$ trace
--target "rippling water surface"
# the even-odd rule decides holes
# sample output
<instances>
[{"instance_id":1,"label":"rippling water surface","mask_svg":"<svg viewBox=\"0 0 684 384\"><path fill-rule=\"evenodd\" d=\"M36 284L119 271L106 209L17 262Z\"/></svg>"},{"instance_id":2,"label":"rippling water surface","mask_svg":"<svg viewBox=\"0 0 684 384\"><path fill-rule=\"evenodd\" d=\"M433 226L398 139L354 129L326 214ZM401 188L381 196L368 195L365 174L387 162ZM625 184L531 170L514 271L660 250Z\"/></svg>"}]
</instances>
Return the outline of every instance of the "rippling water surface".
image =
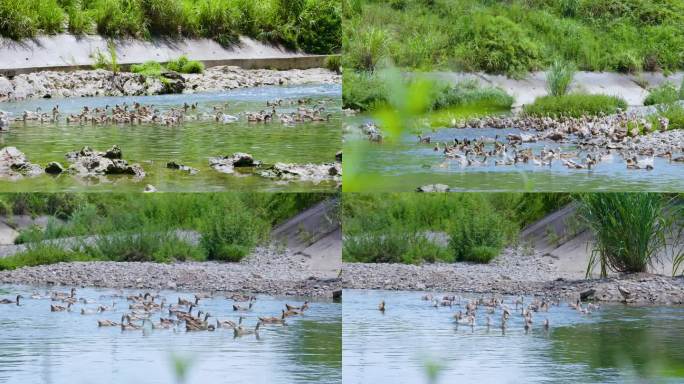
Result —
<instances>
[{"instance_id":1,"label":"rippling water surface","mask_svg":"<svg viewBox=\"0 0 684 384\"><path fill-rule=\"evenodd\" d=\"M485 327L485 313L481 310L475 326L457 325L453 318L454 313L466 309L455 306L434 308L420 297L425 293L415 292L345 290L343 314L343 383L428 383L427 366L441 366L438 383L563 383L684 382L684 307L628 307L620 305L605 306L590 315L581 315L564 303L559 306L552 306L548 313L535 313L532 329L526 333L519 313L512 315L505 333L500 329L500 310L492 315L492 327ZM546 332L541 325L545 317L550 320L550 328ZM386 309L384 314L377 309L381 300L386 300ZM514 297L504 297L507 304L514 309Z\"/></svg>"},{"instance_id":2,"label":"rippling water surface","mask_svg":"<svg viewBox=\"0 0 684 384\"><path fill-rule=\"evenodd\" d=\"M614 151L612 158L603 160L591 170L570 170L556 159L551 166L538 166L531 163L497 167L491 159L488 166L478 166L462 167L456 160L447 160L441 151L434 151L434 142L452 142L454 138L476 140L485 137L494 138L497 134L501 142L509 133L521 133L519 129L469 128L461 129L445 128L424 135L432 137L432 144L418 144L416 135L404 135L399 142L376 144L370 143L356 135L348 134L344 149L348 156L364 153L358 169L364 177L363 189L370 191L409 191L426 184L441 183L458 190L481 191L625 191L679 191L684 189L684 163L671 163L665 158L654 158L654 170L628 170L620 154ZM545 146L551 150L560 147L565 152L577 150L574 145L558 144L552 141L541 141L534 143L525 143L520 148L532 148L537 155ZM347 124L359 124L364 118L355 118Z\"/></svg>"},{"instance_id":3,"label":"rippling water surface","mask_svg":"<svg viewBox=\"0 0 684 384\"><path fill-rule=\"evenodd\" d=\"M289 126L278 123L258 124L243 121L232 124L223 124L212 121L191 121L178 126L135 125L107 125L99 126L71 124L44 124L13 122L10 131L0 133L0 147L14 146L26 154L29 160L43 166L51 161L58 161L66 166L65 153L87 146L103 151L116 144L122 148L124 159L141 165L148 175L140 182L127 177L109 177L103 182L87 181L66 175L56 177L45 175L14 182L0 179L0 188L4 191L59 191L82 190L113 191L141 191L147 183L163 191L281 190L296 191L329 191L335 189L335 183L279 182L253 175L241 176L222 174L210 168L208 162L209 157L229 155L235 152L246 152L267 164L278 162L307 163L333 162L336 151L341 150L341 85L303 85L290 87L266 87L232 90L220 93L168 95L132 97L106 97L39 100L1 104L0 109L19 117L26 110L34 111L37 107L48 113L58 104L63 115L80 112L84 106L95 107L137 102L153 105L161 110L181 106L185 103L199 103L199 111L210 114L215 106L229 105L227 113L234 114L244 111L259 111L266 108L266 101L278 99L293 100L308 98L325 101L326 113L332 113L331 121L324 122L309 122ZM173 160L197 168L200 172L194 175L166 168L166 163ZM284 105L276 109L281 113L296 110L297 105Z\"/></svg>"},{"instance_id":4,"label":"rippling water surface","mask_svg":"<svg viewBox=\"0 0 684 384\"><path fill-rule=\"evenodd\" d=\"M137 294L138 290L121 292L107 289L79 289L76 294L109 306L116 301L116 311L93 315L82 315L78 312L85 305L78 303L72 312L50 312L51 299L30 299L33 289L23 286L0 286L0 298L14 298L18 292L26 297L21 306L0 304L0 383L174 383L173 355L181 357L191 365L186 383L341 383L341 304L310 299L310 308L303 317L288 317L288 326L264 326L257 340L252 334L235 339L231 330L220 329L214 332L187 332L183 329L167 330L123 331L116 327L97 327L97 318L119 321L128 304L123 298L113 298L112 294ZM276 316L286 303L300 305L305 298L296 299L259 296L252 311L243 314L245 325L255 325L257 316ZM212 299L202 299L200 309L220 319L237 320L238 316L232 309L232 301L218 295ZM192 293L161 292L171 302L177 301L178 296L192 298ZM87 308L96 308L97 304L87 304ZM158 322L159 315L151 317Z\"/></svg>"}]
</instances>

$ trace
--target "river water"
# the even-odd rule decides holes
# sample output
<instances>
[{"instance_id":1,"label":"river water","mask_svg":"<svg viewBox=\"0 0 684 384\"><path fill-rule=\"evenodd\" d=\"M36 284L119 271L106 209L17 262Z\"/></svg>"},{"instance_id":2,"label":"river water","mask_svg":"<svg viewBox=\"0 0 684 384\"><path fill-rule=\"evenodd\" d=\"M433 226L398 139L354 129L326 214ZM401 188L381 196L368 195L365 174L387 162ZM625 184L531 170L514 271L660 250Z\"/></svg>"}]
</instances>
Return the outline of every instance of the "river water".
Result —
<instances>
[{"instance_id":1,"label":"river water","mask_svg":"<svg viewBox=\"0 0 684 384\"><path fill-rule=\"evenodd\" d=\"M436 383L567 383L682 382L684 378L684 307L629 307L621 305L606 306L588 315L582 315L565 303L550 308L548 312L535 312L532 328L526 333L520 311L514 310L505 333L500 327L501 310L491 315L492 325L487 329L484 310L479 308L474 327L458 324L453 318L453 314L466 309L461 306L435 308L420 298L425 292L345 290L343 314L343 383L429 383L428 368L438 372ZM515 308L513 297L504 297L505 302L511 309ZM377 309L381 299L387 303L384 314ZM550 324L548 331L541 325L546 318ZM523 298L528 304L532 298Z\"/></svg>"},{"instance_id":2,"label":"river water","mask_svg":"<svg viewBox=\"0 0 684 384\"><path fill-rule=\"evenodd\" d=\"M310 299L310 308L303 316L287 318L288 326L263 326L258 339L251 335L235 338L232 331L222 328L212 332L206 331L186 332L185 328L123 331L118 327L97 327L98 318L119 321L123 312L128 312L128 303L125 298L114 296L136 294L140 291L101 289L78 289L77 296L106 305L116 304L115 310L92 315L80 315L80 308L95 309L98 304L75 304L72 312L50 312L50 304L59 304L48 299L30 299L32 292L45 293L43 289L0 285L0 298L13 298L20 292L25 297L20 306L9 304L0 305L0 383L216 383L220 382L245 383L341 383L341 305L329 301ZM305 298L272 297L259 295L252 311L243 313L245 325L254 326L258 316L274 316L279 314L285 303L300 305ZM217 318L236 321L239 315L231 309L233 301L217 295L200 301L199 308ZM174 368L176 358L189 365L187 380L179 381ZM160 292L169 302L176 302L178 297L192 299L192 293L169 292ZM159 313L151 317L158 323ZM66 293L70 288L59 288Z\"/></svg>"},{"instance_id":3,"label":"river water","mask_svg":"<svg viewBox=\"0 0 684 384\"><path fill-rule=\"evenodd\" d=\"M334 161L335 153L341 149L341 85L304 85L288 87L263 87L232 90L216 93L168 95L131 97L106 97L35 100L1 104L0 109L20 117L24 110L34 111L38 108L47 113L57 104L63 116L81 111L84 106L92 108L139 102L146 105L153 105L161 111L188 103L198 103L198 112L212 115L214 106L229 104L227 113L236 114L245 111L258 111L266 109L266 101L275 99L292 100L311 98L314 103L321 101L332 118L324 122L307 122L289 126L277 122L266 124L249 123L244 119L237 123L225 124L209 121L190 121L179 126L137 125L90 125L66 124L63 118L60 124L13 122L10 131L0 133L0 147L13 146L25 153L30 161L43 166L52 160L66 165L65 153L87 146L102 152L116 143L122 150L124 159L141 165L148 175L143 180L137 181L125 176L121 177L110 176L104 181L83 180L69 175L52 176L46 175L13 182L1 179L2 191L127 191L140 192L146 184L151 184L161 191L228 191L232 190L285 191L334 191L337 185L332 182L280 182L253 175L243 176L222 174L210 168L207 160L211 157L230 155L235 152L246 152L268 165L276 162L297 163L325 163ZM200 169L196 175L165 168L168 161L175 161ZM278 107L278 113L294 111L298 104Z\"/></svg>"}]
</instances>

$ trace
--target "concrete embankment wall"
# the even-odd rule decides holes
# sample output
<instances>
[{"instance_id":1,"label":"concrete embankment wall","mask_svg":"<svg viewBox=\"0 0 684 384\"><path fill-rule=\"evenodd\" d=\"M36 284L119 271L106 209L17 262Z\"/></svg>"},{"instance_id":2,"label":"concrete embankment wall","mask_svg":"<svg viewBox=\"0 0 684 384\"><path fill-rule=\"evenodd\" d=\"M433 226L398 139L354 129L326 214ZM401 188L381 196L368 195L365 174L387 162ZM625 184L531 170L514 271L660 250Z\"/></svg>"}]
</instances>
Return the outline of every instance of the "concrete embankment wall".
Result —
<instances>
[{"instance_id":1,"label":"concrete embankment wall","mask_svg":"<svg viewBox=\"0 0 684 384\"><path fill-rule=\"evenodd\" d=\"M582 91L594 94L604 94L622 97L631 106L641 106L650 89L666 81L670 81L677 86L681 84L684 72L673 73L666 77L663 73L653 72L638 74L626 74L607 72L577 72L571 87L572 91ZM455 83L470 79L477 79L480 83L500 87L515 97L514 107L519 107L523 105L532 103L537 97L547 95L546 78L546 72L534 72L521 79L512 79L505 76L480 73L436 72L430 75L444 81Z\"/></svg>"},{"instance_id":2,"label":"concrete embankment wall","mask_svg":"<svg viewBox=\"0 0 684 384\"><path fill-rule=\"evenodd\" d=\"M180 40L160 39L147 40L121 39L113 40L118 63L125 69L132 64L140 63L151 60L164 63L176 59L182 55L187 55L190 59L202 61L207 67L222 65L230 65L248 69L266 68L271 69L306 69L324 66L326 55L310 55L286 50L281 47L265 44L247 37L241 37L239 43L229 47L224 47L211 39L184 39ZM19 74L47 70L65 71L84 69L91 69L98 51L109 58L108 40L100 36L77 36L66 34L50 36L42 36L19 42L0 37L0 75L11 76Z\"/></svg>"}]
</instances>

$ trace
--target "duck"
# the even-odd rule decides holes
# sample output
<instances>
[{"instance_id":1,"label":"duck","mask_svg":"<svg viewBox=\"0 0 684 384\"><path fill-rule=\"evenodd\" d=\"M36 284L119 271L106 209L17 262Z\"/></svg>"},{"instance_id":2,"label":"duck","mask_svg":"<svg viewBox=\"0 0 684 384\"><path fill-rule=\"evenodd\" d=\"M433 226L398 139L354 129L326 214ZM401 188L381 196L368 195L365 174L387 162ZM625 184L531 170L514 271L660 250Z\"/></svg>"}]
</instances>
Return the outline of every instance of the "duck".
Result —
<instances>
[{"instance_id":1,"label":"duck","mask_svg":"<svg viewBox=\"0 0 684 384\"><path fill-rule=\"evenodd\" d=\"M378 310L384 313L386 309L386 305L384 300L382 300L379 305L378 308Z\"/></svg>"},{"instance_id":2,"label":"duck","mask_svg":"<svg viewBox=\"0 0 684 384\"><path fill-rule=\"evenodd\" d=\"M248 307L243 307L237 304L233 304L233 310L236 311L249 311L251 310L253 306L253 302L251 301L250 300Z\"/></svg>"},{"instance_id":3,"label":"duck","mask_svg":"<svg viewBox=\"0 0 684 384\"><path fill-rule=\"evenodd\" d=\"M8 299L4 298L0 300L0 304L16 304L18 307L20 304L20 299L24 298L23 297L22 295L17 295L15 299L15 300Z\"/></svg>"},{"instance_id":4,"label":"duck","mask_svg":"<svg viewBox=\"0 0 684 384\"><path fill-rule=\"evenodd\" d=\"M131 322L131 318L129 315L126 315L122 316L122 321L120 325L121 326L121 330L124 331L138 330L142 328L142 325L138 325ZM124 318L127 322L128 323L124 323ZM145 321L147 320L143 320L143 324Z\"/></svg>"},{"instance_id":5,"label":"duck","mask_svg":"<svg viewBox=\"0 0 684 384\"><path fill-rule=\"evenodd\" d=\"M285 325L286 325L285 320L285 314L283 313L284 314L280 317L275 317L277 316L271 317L258 317L259 321L264 324Z\"/></svg>"},{"instance_id":6,"label":"duck","mask_svg":"<svg viewBox=\"0 0 684 384\"><path fill-rule=\"evenodd\" d=\"M83 315L93 315L98 313L98 311L91 309L81 308L80 314Z\"/></svg>"},{"instance_id":7,"label":"duck","mask_svg":"<svg viewBox=\"0 0 684 384\"><path fill-rule=\"evenodd\" d=\"M98 327L106 327L119 326L119 323L110 320L104 319L106 320L99 320L97 321L98 325Z\"/></svg>"},{"instance_id":8,"label":"duck","mask_svg":"<svg viewBox=\"0 0 684 384\"><path fill-rule=\"evenodd\" d=\"M216 328L220 328L225 327L233 329L237 327L239 325L234 322L229 320L222 320L216 319ZM239 322L240 325L242 321L242 317L240 317Z\"/></svg>"},{"instance_id":9,"label":"duck","mask_svg":"<svg viewBox=\"0 0 684 384\"><path fill-rule=\"evenodd\" d=\"M71 309L72 303L67 303L69 304L65 307L66 306L54 305L54 304L50 306L51 312L57 312L70 311Z\"/></svg>"},{"instance_id":10,"label":"duck","mask_svg":"<svg viewBox=\"0 0 684 384\"><path fill-rule=\"evenodd\" d=\"M291 310L297 310L302 311L302 312L308 308L308 301L305 301L302 306L294 306L287 304L285 304L285 306L288 311Z\"/></svg>"},{"instance_id":11,"label":"duck","mask_svg":"<svg viewBox=\"0 0 684 384\"><path fill-rule=\"evenodd\" d=\"M239 326L234 328L234 337L239 337L247 335L254 334L258 337L259 330L262 322L258 321L254 329L245 328L240 325Z\"/></svg>"},{"instance_id":12,"label":"duck","mask_svg":"<svg viewBox=\"0 0 684 384\"><path fill-rule=\"evenodd\" d=\"M287 317L301 315L302 313L303 312L299 311L292 309L294 310L287 310L289 311L282 310L282 318L286 318Z\"/></svg>"}]
</instances>

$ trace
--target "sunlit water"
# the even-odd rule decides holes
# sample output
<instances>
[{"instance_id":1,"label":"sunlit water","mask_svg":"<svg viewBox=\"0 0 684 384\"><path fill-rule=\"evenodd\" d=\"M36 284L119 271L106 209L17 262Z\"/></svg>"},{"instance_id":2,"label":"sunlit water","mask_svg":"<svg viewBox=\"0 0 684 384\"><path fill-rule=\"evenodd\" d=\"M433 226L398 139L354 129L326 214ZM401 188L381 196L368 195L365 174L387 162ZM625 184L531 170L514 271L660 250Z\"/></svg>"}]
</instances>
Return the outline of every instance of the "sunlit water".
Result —
<instances>
[{"instance_id":1,"label":"sunlit water","mask_svg":"<svg viewBox=\"0 0 684 384\"><path fill-rule=\"evenodd\" d=\"M82 304L73 305L73 312L50 312L51 299L29 299L33 290L29 287L0 286L0 298L12 298L21 292L26 298L20 307L10 304L0 305L0 383L171 383L176 381L171 356L179 356L190 363L187 383L341 383L341 304L310 299L310 308L302 317L287 317L288 326L266 326L261 328L259 340L252 335L234 338L232 330L219 329L214 332L203 331L189 332L180 327L176 330L123 331L117 327L98 327L96 319L109 319L118 322L128 304L124 298L113 299L111 295L119 292L108 289L79 289L76 294L110 306L115 299L117 310L95 315L79 315ZM276 316L286 303L300 305L305 298L279 298L260 295L251 312L244 313L244 324L254 326L258 316ZM237 320L238 316L232 309L232 301L218 295L212 299L202 299L199 308L221 319ZM192 293L161 292L171 303L180 296L191 299ZM140 293L126 290L123 295ZM96 304L88 304L87 308L96 308ZM158 314L151 317L156 321L160 318Z\"/></svg>"},{"instance_id":2,"label":"sunlit water","mask_svg":"<svg viewBox=\"0 0 684 384\"><path fill-rule=\"evenodd\" d=\"M447 160L441 151L434 151L434 143L453 142L453 138L475 140L484 137L494 138L497 134L501 142L509 133L521 133L519 129L469 128L445 128L424 135L431 136L432 144L418 144L417 135L402 135L400 142L375 144L355 135L348 135L345 145L347 160L358 155L360 172L363 177L363 189L370 191L411 191L422 185L438 183L445 184L456 190L483 191L618 191L622 190L645 191L679 191L684 189L684 165L680 163L670 163L667 159L655 157L653 170L628 170L619 152L614 152L612 158L604 160L591 170L582 170L569 169L559 161L554 161L552 166L538 166L531 163L497 167L492 160L485 166L461 166L456 160ZM552 140L521 144L520 149L531 148L537 155L545 146L552 150L560 146ZM577 150L574 145L560 144L564 152ZM363 120L355 119L355 124Z\"/></svg>"},{"instance_id":3,"label":"sunlit water","mask_svg":"<svg viewBox=\"0 0 684 384\"><path fill-rule=\"evenodd\" d=\"M610 383L635 382L683 382L684 375L684 307L628 307L620 305L603 306L600 310L589 315L582 315L564 303L551 307L547 313L535 313L531 330L527 334L519 311L512 315L504 335L500 327L501 310L492 315L492 325L488 330L485 324L485 313L481 309L475 326L457 325L452 314L465 309L457 306L435 308L420 298L425 292L402 292L345 290L343 313L343 383L429 383L425 367L435 364L441 367L437 383L583 383L606 382ZM381 300L386 300L386 310L384 314L377 309ZM549 318L550 326L548 331L543 330L542 321ZM505 302L514 309L514 298L506 297Z\"/></svg>"},{"instance_id":4,"label":"sunlit water","mask_svg":"<svg viewBox=\"0 0 684 384\"><path fill-rule=\"evenodd\" d=\"M324 100L326 112L332 114L331 120L326 122L308 122L289 126L274 122L267 124L241 122L230 124L223 124L212 121L191 121L179 126L135 125L109 125L99 126L71 124L47 124L13 122L10 131L0 133L0 147L14 146L26 154L29 160L43 166L51 161L58 161L66 166L65 153L87 146L103 151L116 144L122 149L124 159L141 165L148 175L140 182L126 176L108 177L106 182L85 181L70 175L51 176L45 175L14 182L0 179L0 188L4 191L67 191L71 190L124 191L141 191L146 184L151 184L161 191L283 190L294 191L329 191L335 188L335 183L279 182L254 175L240 176L219 173L209 167L208 158L246 151L266 164L278 162L305 163L324 163L333 161L336 152L341 149L341 87L337 85L306 85L290 87L266 87L232 90L220 93L126 97L106 97L39 100L0 104L0 109L20 117L24 110L34 111L39 107L50 115L53 106L58 105L63 116L81 111L85 105L92 108L118 104L139 102L147 105L151 104L161 110L197 102L201 113L213 114L213 107L229 103L228 113L235 114L244 111L259 111L266 108L266 100L312 98L314 102ZM196 168L201 171L195 175L165 168L168 161L176 161ZM276 109L279 113L293 111L298 105L284 105Z\"/></svg>"}]
</instances>

